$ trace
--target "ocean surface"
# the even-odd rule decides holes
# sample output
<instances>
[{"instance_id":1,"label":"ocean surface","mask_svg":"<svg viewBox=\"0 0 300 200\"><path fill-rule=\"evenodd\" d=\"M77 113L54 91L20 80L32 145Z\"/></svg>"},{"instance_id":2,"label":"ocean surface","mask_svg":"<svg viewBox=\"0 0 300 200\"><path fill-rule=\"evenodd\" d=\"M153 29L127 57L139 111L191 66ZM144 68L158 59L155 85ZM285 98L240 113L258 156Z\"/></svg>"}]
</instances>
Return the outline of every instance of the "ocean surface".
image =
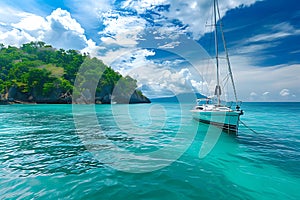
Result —
<instances>
[{"instance_id":1,"label":"ocean surface","mask_svg":"<svg viewBox=\"0 0 300 200\"><path fill-rule=\"evenodd\" d=\"M193 105L170 103L154 103L152 104L122 105L79 105L72 107L72 105L10 105L0 106L0 199L160 199L231 199L273 199L300 199L300 103L242 103L242 109L246 112L240 119L255 132L240 124L238 136L228 134L208 125L200 124L193 120L189 111Z\"/></svg>"}]
</instances>

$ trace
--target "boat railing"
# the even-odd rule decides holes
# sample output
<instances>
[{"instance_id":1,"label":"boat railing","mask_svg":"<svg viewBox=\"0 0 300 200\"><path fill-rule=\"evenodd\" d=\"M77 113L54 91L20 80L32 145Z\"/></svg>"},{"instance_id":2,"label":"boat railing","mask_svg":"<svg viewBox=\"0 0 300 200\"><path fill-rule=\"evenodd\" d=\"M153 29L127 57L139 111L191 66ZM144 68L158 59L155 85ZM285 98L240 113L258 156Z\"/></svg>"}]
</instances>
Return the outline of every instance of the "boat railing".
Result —
<instances>
[{"instance_id":1,"label":"boat railing","mask_svg":"<svg viewBox=\"0 0 300 200\"><path fill-rule=\"evenodd\" d=\"M204 104L211 104L212 102L213 101L209 98L201 98L196 100L197 104L197 105Z\"/></svg>"}]
</instances>

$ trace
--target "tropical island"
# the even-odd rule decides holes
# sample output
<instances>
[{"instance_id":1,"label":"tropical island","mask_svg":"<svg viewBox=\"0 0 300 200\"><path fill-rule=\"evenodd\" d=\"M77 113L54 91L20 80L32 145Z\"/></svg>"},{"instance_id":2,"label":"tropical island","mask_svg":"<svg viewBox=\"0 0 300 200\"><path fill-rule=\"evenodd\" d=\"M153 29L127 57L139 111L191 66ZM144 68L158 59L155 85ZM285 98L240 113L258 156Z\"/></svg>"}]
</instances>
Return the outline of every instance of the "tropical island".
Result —
<instances>
[{"instance_id":1,"label":"tropical island","mask_svg":"<svg viewBox=\"0 0 300 200\"><path fill-rule=\"evenodd\" d=\"M6 47L0 43L0 104L29 103L40 103L59 104L82 103L111 104L111 102L118 103L150 103L149 99L143 95L141 91L136 89L137 85L135 80L129 76L124 77L110 67L106 65L100 60L96 58L91 58L89 54L82 54L75 50L56 49L40 41L41 42L32 42L21 45L19 48L11 46ZM88 99L86 97L86 91L95 97ZM74 102L74 94L78 100ZM83 66L84 70L79 71ZM73 86L77 84L77 87Z\"/></svg>"}]
</instances>

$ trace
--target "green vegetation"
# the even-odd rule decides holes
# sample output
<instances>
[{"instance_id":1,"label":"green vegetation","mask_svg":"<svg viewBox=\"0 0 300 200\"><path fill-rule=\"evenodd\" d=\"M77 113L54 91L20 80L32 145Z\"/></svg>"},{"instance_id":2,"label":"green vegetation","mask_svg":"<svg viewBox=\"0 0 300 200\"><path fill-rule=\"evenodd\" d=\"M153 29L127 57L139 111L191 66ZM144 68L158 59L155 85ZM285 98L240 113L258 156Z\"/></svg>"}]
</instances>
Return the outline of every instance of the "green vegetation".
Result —
<instances>
[{"instance_id":1,"label":"green vegetation","mask_svg":"<svg viewBox=\"0 0 300 200\"><path fill-rule=\"evenodd\" d=\"M75 50L54 49L53 47L42 42L32 42L24 44L19 48L11 46L6 47L0 43L0 93L2 99L9 97L9 90L14 87L16 91L20 93L22 97L19 97L21 101L26 101L27 98L34 102L41 102L45 99L53 98L70 97L74 89L74 84L76 77L81 91L76 91L77 94L81 94L85 88L90 88L92 84L98 87L95 88L96 94L96 98L100 99L106 95L111 95L116 84L118 83L118 88L122 94L128 93L132 94L133 91L144 98L140 91L135 91L136 86L136 81L130 77L123 77L101 61L86 54L82 54Z\"/></svg>"}]
</instances>

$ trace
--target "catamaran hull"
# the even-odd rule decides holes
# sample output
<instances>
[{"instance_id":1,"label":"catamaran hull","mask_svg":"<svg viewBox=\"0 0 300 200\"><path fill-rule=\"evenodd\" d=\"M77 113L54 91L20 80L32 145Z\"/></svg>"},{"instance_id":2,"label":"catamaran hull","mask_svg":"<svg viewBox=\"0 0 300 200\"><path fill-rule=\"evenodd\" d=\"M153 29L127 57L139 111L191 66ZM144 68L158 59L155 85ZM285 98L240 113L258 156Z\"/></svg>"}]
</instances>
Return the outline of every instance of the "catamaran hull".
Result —
<instances>
[{"instance_id":1,"label":"catamaran hull","mask_svg":"<svg viewBox=\"0 0 300 200\"><path fill-rule=\"evenodd\" d=\"M192 111L193 115L193 118L198 121L203 123L213 125L222 128L223 130L232 132L237 133L238 129L239 122L240 112L230 111L232 112L212 111Z\"/></svg>"}]
</instances>

